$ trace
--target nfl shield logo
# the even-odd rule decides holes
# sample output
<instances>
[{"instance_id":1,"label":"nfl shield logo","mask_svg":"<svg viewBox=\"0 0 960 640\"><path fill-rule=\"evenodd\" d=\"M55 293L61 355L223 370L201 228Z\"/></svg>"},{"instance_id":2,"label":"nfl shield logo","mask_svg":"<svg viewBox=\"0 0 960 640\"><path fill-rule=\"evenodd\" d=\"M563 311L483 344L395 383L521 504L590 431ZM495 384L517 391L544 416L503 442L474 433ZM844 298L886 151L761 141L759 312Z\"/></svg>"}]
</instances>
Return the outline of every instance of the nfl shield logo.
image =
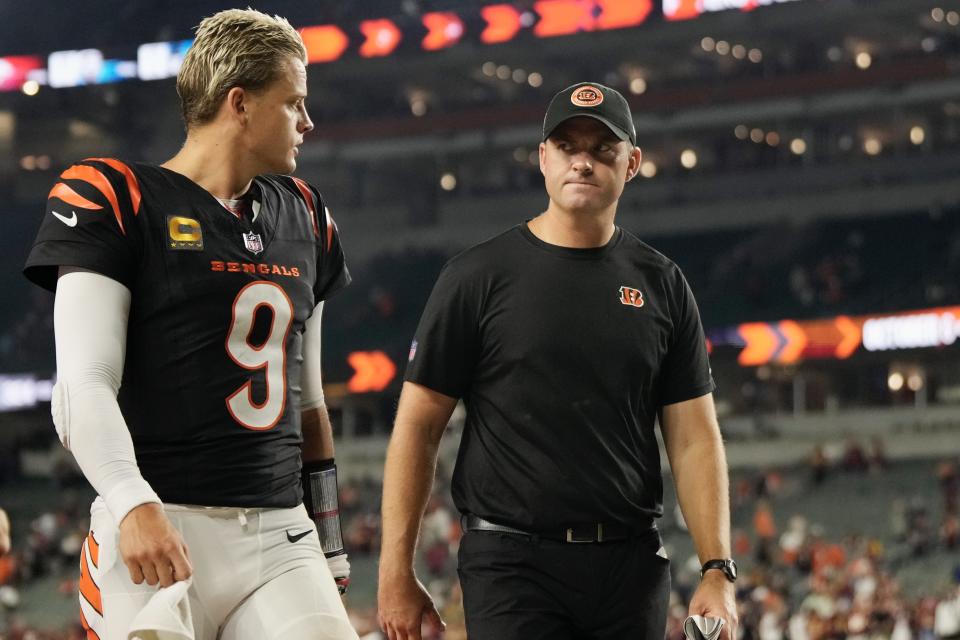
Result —
<instances>
[{"instance_id":1,"label":"nfl shield logo","mask_svg":"<svg viewBox=\"0 0 960 640\"><path fill-rule=\"evenodd\" d=\"M253 232L243 234L244 243L247 250L248 250L255 254L260 254L263 250L263 246L260 235Z\"/></svg>"}]
</instances>

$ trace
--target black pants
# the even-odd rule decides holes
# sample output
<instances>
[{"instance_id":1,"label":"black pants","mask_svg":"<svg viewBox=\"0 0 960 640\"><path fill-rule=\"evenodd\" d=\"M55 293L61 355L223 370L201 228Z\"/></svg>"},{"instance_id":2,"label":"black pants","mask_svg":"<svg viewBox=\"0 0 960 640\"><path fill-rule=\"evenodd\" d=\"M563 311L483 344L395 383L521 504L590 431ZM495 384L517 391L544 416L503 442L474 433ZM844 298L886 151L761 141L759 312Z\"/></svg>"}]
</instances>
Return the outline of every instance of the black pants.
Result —
<instances>
[{"instance_id":1,"label":"black pants","mask_svg":"<svg viewBox=\"0 0 960 640\"><path fill-rule=\"evenodd\" d=\"M661 545L658 531L652 530L638 538L613 542L573 544L512 534L472 531L465 533L460 545L458 571L463 594L467 633L470 640L664 640L670 585L669 560L656 554Z\"/></svg>"}]
</instances>

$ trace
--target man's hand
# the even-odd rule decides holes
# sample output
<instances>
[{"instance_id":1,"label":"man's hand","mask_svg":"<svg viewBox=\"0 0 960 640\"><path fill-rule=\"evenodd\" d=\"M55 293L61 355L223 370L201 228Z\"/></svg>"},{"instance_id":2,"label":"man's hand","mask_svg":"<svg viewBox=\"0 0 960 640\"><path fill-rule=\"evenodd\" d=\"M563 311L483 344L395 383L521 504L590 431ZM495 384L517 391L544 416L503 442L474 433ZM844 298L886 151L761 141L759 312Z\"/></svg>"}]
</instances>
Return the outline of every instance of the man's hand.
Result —
<instances>
[{"instance_id":1,"label":"man's hand","mask_svg":"<svg viewBox=\"0 0 960 640\"><path fill-rule=\"evenodd\" d=\"M192 576L192 569L187 548L179 532L175 529L166 516L161 505L156 503L147 503L139 506L130 511L120 524L120 553L134 583L139 585L145 581L150 585L166 587Z\"/></svg>"},{"instance_id":2,"label":"man's hand","mask_svg":"<svg viewBox=\"0 0 960 640\"><path fill-rule=\"evenodd\" d=\"M446 626L429 594L413 573L409 572L389 576L381 572L378 593L378 619L381 627L387 635L388 640L421 640L421 625L426 621L435 632L441 632Z\"/></svg>"},{"instance_id":3,"label":"man's hand","mask_svg":"<svg viewBox=\"0 0 960 640\"><path fill-rule=\"evenodd\" d=\"M725 622L720 638L724 640L737 640L738 615L736 605L734 584L729 581L720 570L712 570L706 572L690 602L689 609L689 615L699 615L707 617L723 618Z\"/></svg>"},{"instance_id":4,"label":"man's hand","mask_svg":"<svg viewBox=\"0 0 960 640\"><path fill-rule=\"evenodd\" d=\"M350 564L348 560L348 554L344 552L337 555L330 556L326 558L328 566L333 576L339 592L343 596L346 592L350 583Z\"/></svg>"}]
</instances>

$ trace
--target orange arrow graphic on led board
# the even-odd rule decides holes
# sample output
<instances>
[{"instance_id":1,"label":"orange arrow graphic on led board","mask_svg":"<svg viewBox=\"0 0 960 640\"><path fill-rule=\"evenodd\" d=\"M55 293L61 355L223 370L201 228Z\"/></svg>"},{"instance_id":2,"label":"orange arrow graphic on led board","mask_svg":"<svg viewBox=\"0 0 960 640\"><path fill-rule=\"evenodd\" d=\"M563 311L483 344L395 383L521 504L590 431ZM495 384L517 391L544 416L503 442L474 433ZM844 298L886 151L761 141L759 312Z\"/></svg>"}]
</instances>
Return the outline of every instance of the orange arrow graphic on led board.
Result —
<instances>
[{"instance_id":1,"label":"orange arrow graphic on led board","mask_svg":"<svg viewBox=\"0 0 960 640\"><path fill-rule=\"evenodd\" d=\"M387 19L380 19L376 20L369 20L361 22L359 28L366 38L359 51L360 55L364 57L380 57L390 55L401 41L402 35L395 23Z\"/></svg>"},{"instance_id":2,"label":"orange arrow graphic on led board","mask_svg":"<svg viewBox=\"0 0 960 640\"><path fill-rule=\"evenodd\" d=\"M424 26L428 29L428 33L424 38L422 42L423 49L431 51L443 49L456 44L464 33L463 21L453 12L434 12L423 15L422 20Z\"/></svg>"},{"instance_id":3,"label":"orange arrow graphic on led board","mask_svg":"<svg viewBox=\"0 0 960 640\"><path fill-rule=\"evenodd\" d=\"M687 20L697 18L702 12L702 0L664 0L664 15L667 20L674 21Z\"/></svg>"},{"instance_id":4,"label":"orange arrow graphic on led board","mask_svg":"<svg viewBox=\"0 0 960 640\"><path fill-rule=\"evenodd\" d=\"M739 325L738 332L745 343L745 347L738 356L738 362L744 366L760 365L769 362L779 347L780 342L776 333L771 326L765 323L748 323Z\"/></svg>"},{"instance_id":5,"label":"orange arrow graphic on led board","mask_svg":"<svg viewBox=\"0 0 960 640\"><path fill-rule=\"evenodd\" d=\"M481 10L481 15L488 25L481 34L481 41L488 44L505 42L511 40L521 28L521 13L510 4L486 5Z\"/></svg>"},{"instance_id":6,"label":"orange arrow graphic on led board","mask_svg":"<svg viewBox=\"0 0 960 640\"><path fill-rule=\"evenodd\" d=\"M387 387L393 379L396 373L396 366L388 356L382 351L363 352L359 351L350 353L347 358L350 365L355 369L356 373L347 383L349 391L357 393L376 391L381 391Z\"/></svg>"},{"instance_id":7,"label":"orange arrow graphic on led board","mask_svg":"<svg viewBox=\"0 0 960 640\"><path fill-rule=\"evenodd\" d=\"M329 62L338 59L348 46L348 38L341 29L334 25L325 25L321 26L307 27L299 31L307 51L307 63Z\"/></svg>"},{"instance_id":8,"label":"orange arrow graphic on led board","mask_svg":"<svg viewBox=\"0 0 960 640\"><path fill-rule=\"evenodd\" d=\"M861 326L848 316L837 316L833 322L841 335L841 339L835 350L835 354L837 358L844 359L849 358L861 344Z\"/></svg>"},{"instance_id":9,"label":"orange arrow graphic on led board","mask_svg":"<svg viewBox=\"0 0 960 640\"><path fill-rule=\"evenodd\" d=\"M632 27L642 24L653 10L653 0L597 0L597 4L602 10L596 20L595 27L602 30Z\"/></svg>"},{"instance_id":10,"label":"orange arrow graphic on led board","mask_svg":"<svg viewBox=\"0 0 960 640\"><path fill-rule=\"evenodd\" d=\"M783 364L789 364L798 361L808 342L806 333L799 323L791 320L784 320L779 323L778 328L786 342L777 355L776 361Z\"/></svg>"},{"instance_id":11,"label":"orange arrow graphic on led board","mask_svg":"<svg viewBox=\"0 0 960 640\"><path fill-rule=\"evenodd\" d=\"M538 37L549 37L573 34L581 30L592 30L594 24L593 11L595 6L593 0L542 0L534 3L534 10L540 15L540 19L534 28L534 34Z\"/></svg>"}]
</instances>

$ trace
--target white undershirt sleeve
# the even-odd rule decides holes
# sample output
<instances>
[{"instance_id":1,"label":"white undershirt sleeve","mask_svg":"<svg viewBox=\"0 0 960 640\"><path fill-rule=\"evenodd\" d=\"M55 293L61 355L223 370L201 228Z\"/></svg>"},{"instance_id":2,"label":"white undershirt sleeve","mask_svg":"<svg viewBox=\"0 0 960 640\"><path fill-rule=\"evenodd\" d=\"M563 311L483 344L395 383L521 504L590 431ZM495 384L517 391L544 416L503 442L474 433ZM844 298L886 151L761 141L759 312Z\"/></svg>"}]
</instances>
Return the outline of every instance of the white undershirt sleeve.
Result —
<instances>
[{"instance_id":1,"label":"white undershirt sleeve","mask_svg":"<svg viewBox=\"0 0 960 640\"><path fill-rule=\"evenodd\" d=\"M131 295L126 287L113 279L92 272L70 272L58 278L55 301L54 320L57 367L57 378L52 401L53 420L62 443L72 452L86 478L102 498L117 524L135 507L147 503L161 503L160 499L141 475L137 465L132 438L116 401L124 365L128 319Z\"/></svg>"},{"instance_id":2,"label":"white undershirt sleeve","mask_svg":"<svg viewBox=\"0 0 960 640\"><path fill-rule=\"evenodd\" d=\"M324 406L325 402L322 384L321 365L321 322L323 307L323 300L316 307L312 315L305 323L302 346L303 362L301 376L301 410L307 410Z\"/></svg>"}]
</instances>

